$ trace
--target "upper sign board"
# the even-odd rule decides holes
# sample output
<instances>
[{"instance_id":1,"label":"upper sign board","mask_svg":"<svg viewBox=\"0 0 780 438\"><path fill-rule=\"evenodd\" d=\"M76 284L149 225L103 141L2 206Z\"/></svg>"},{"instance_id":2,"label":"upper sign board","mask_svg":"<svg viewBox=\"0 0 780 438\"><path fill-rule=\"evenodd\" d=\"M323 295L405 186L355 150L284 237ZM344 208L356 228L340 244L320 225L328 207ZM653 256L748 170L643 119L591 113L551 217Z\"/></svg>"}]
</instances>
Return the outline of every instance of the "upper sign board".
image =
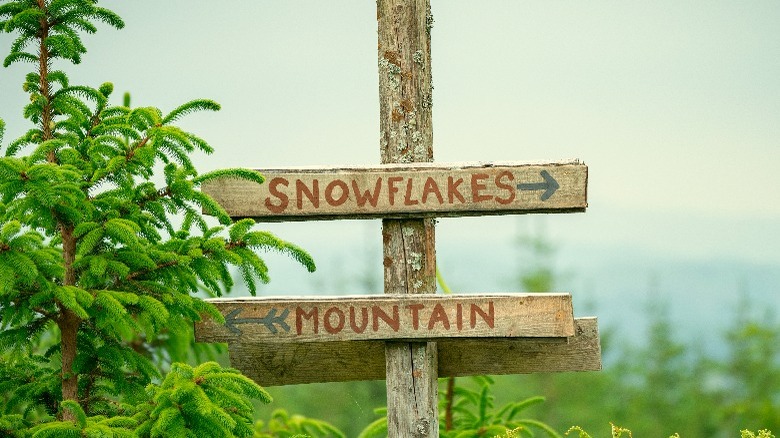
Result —
<instances>
[{"instance_id":1,"label":"upper sign board","mask_svg":"<svg viewBox=\"0 0 780 438\"><path fill-rule=\"evenodd\" d=\"M343 168L258 169L266 179L263 185L228 177L203 183L202 190L213 198L234 218L250 217L262 221L280 221L355 218L395 218L487 215L545 212L544 213L584 211L587 206L587 166L577 161L552 163L529 163L462 164L448 165L421 163L410 165L384 165L379 167Z\"/></svg>"}]
</instances>

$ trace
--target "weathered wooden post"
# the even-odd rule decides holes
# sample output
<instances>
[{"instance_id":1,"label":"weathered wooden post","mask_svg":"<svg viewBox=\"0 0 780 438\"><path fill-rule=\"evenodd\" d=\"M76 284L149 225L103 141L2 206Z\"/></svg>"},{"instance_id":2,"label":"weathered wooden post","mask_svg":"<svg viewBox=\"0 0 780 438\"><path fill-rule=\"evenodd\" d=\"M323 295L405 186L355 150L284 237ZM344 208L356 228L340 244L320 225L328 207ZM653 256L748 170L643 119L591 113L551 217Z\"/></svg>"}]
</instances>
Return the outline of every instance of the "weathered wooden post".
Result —
<instances>
[{"instance_id":1,"label":"weathered wooden post","mask_svg":"<svg viewBox=\"0 0 780 438\"><path fill-rule=\"evenodd\" d=\"M429 0L377 0L380 125L380 150L382 163L433 162L432 131L432 89L430 33L432 23ZM437 353L435 343L387 342L386 347L386 376L388 419L388 437L438 437L438 416ZM432 294L436 292L435 272L436 268L434 219L384 219L382 223L384 282L385 294Z\"/></svg>"}]
</instances>

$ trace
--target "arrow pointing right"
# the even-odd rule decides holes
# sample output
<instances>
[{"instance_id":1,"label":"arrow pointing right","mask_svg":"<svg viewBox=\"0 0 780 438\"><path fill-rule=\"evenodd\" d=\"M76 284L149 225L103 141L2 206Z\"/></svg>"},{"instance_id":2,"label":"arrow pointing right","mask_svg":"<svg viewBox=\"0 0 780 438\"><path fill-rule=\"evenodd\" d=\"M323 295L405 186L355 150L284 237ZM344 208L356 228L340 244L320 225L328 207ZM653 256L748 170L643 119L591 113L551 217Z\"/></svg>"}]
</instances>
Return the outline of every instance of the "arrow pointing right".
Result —
<instances>
[{"instance_id":1,"label":"arrow pointing right","mask_svg":"<svg viewBox=\"0 0 780 438\"><path fill-rule=\"evenodd\" d=\"M540 200L545 201L551 197L557 190L560 187L556 180L545 170L541 170L540 173L545 182L529 183L521 183L517 185L517 189L525 191L530 191L545 190L545 192L541 195Z\"/></svg>"}]
</instances>

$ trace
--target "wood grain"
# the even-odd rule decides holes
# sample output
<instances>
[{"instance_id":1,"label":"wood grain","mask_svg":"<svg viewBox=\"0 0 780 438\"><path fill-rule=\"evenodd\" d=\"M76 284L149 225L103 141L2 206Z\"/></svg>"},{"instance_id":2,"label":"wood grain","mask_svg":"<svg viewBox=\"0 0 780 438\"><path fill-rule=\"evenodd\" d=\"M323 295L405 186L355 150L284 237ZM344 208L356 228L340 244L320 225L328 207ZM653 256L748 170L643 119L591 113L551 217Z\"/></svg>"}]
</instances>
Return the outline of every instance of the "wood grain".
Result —
<instances>
[{"instance_id":1,"label":"wood grain","mask_svg":"<svg viewBox=\"0 0 780 438\"><path fill-rule=\"evenodd\" d=\"M383 295L342 297L252 298L208 300L227 318L225 326L206 319L195 326L196 339L201 342L288 343L293 342L325 342L355 340L430 340L449 338L513 337L566 337L575 334L571 294L525 294L462 295Z\"/></svg>"},{"instance_id":2,"label":"wood grain","mask_svg":"<svg viewBox=\"0 0 780 438\"><path fill-rule=\"evenodd\" d=\"M377 0L377 50L379 73L379 94L380 152L381 162L386 166L392 163L423 163L433 161L431 46L430 30L431 22L430 0ZM388 343L384 354L387 373L387 414L388 438L438 438L438 399L437 352L435 343ZM436 287L435 223L433 219L421 219L412 215L412 220L394 220L404 215L381 215L371 217L382 217L384 294L435 294ZM389 203L392 190L389 179L385 179ZM357 181L353 187L354 203L359 207L358 192L354 191ZM403 204L413 204L410 184L409 197ZM372 210L371 202L363 203L364 210ZM376 207L380 205L381 194L377 193ZM382 185L380 176L373 183Z\"/></svg>"},{"instance_id":3,"label":"wood grain","mask_svg":"<svg viewBox=\"0 0 780 438\"><path fill-rule=\"evenodd\" d=\"M601 354L597 318L576 318L575 323L575 335L569 338L518 338L452 339L436 342L438 354L437 367L439 377L475 375L480 374L514 374L548 372L596 371L601 369ZM385 343L380 341L346 341L342 342L282 344L264 344L230 343L229 348L231 365L263 386L273 386L308 383L362 380L380 380L385 378Z\"/></svg>"},{"instance_id":4,"label":"wood grain","mask_svg":"<svg viewBox=\"0 0 780 438\"><path fill-rule=\"evenodd\" d=\"M258 169L266 178L265 183L259 184L228 178L213 180L204 184L202 190L216 200L234 218L252 217L259 221L288 221L357 218L400 218L570 212L584 211L587 206L587 166L577 161L547 163L498 163L492 164L466 163L446 165L426 163L402 164L387 164L379 167ZM560 185L548 199L544 199L544 171Z\"/></svg>"}]
</instances>

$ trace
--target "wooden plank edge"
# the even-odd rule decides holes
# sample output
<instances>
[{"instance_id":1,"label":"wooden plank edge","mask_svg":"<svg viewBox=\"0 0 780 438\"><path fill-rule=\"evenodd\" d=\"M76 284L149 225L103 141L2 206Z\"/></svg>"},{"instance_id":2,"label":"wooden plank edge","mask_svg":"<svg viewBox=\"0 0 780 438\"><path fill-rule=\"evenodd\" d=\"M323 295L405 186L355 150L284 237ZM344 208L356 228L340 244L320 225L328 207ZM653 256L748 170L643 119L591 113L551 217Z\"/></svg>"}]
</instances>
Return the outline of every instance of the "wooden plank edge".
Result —
<instances>
[{"instance_id":1,"label":"wooden plank edge","mask_svg":"<svg viewBox=\"0 0 780 438\"><path fill-rule=\"evenodd\" d=\"M414 219L439 218L490 216L536 214L552 214L585 213L589 203L585 202L582 206L567 208L547 208L512 210L500 210L432 212L409 212L397 213L381 212L374 214L351 213L347 214L315 215L298 214L294 215L254 216L235 215L230 217L234 220L247 219L252 219L259 223L268 223L314 221L345 220L388 219ZM210 214L204 210L203 214Z\"/></svg>"},{"instance_id":2,"label":"wooden plank edge","mask_svg":"<svg viewBox=\"0 0 780 438\"><path fill-rule=\"evenodd\" d=\"M510 160L496 161L435 162L393 163L374 164L362 166L358 165L345 165L323 166L319 165L264 168L254 168L255 171L273 173L292 173L313 174L326 173L332 174L364 172L406 172L440 170L455 170L462 171L501 167L581 167L587 169L587 164L582 160L574 158L551 161L514 161Z\"/></svg>"},{"instance_id":3,"label":"wooden plank edge","mask_svg":"<svg viewBox=\"0 0 780 438\"><path fill-rule=\"evenodd\" d=\"M440 377L459 376L482 374L519 374L545 372L599 371L602 367L597 318L577 318L575 335L566 342L544 339L517 338L452 340L438 343ZM300 344L247 344L235 343L229 345L232 366L263 386L276 386L297 384L362 380L380 380L385 378L385 343L380 341L349 341L343 342Z\"/></svg>"}]
</instances>

